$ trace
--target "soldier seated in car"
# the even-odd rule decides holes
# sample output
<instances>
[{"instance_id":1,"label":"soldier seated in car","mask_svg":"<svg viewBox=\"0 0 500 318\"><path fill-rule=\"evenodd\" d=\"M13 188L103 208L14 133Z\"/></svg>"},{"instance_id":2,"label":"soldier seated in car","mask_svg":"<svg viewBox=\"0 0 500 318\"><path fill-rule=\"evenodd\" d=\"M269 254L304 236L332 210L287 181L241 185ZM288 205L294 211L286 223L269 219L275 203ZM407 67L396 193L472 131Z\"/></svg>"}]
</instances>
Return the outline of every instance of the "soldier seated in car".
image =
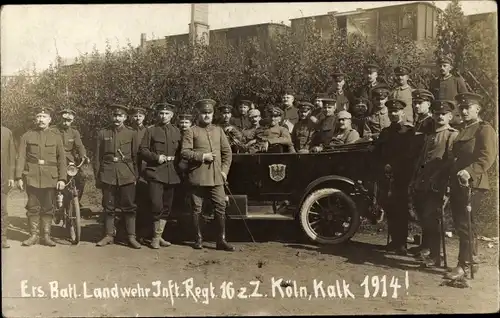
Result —
<instances>
[{"instance_id":1,"label":"soldier seated in car","mask_svg":"<svg viewBox=\"0 0 500 318\"><path fill-rule=\"evenodd\" d=\"M281 153L286 152L293 153L295 152L288 129L280 125L284 113L282 109L274 106L268 112L270 116L270 125L264 129L260 129L256 134L256 141L249 150L251 152L266 152Z\"/></svg>"},{"instance_id":2,"label":"soldier seated in car","mask_svg":"<svg viewBox=\"0 0 500 318\"><path fill-rule=\"evenodd\" d=\"M352 120L352 126L359 134L362 139L363 135L363 131L368 114L371 112L371 103L367 98L363 97L358 97L354 99L354 104L352 108L352 114L351 112L352 117L351 122Z\"/></svg>"},{"instance_id":3,"label":"soldier seated in car","mask_svg":"<svg viewBox=\"0 0 500 318\"><path fill-rule=\"evenodd\" d=\"M291 136L294 147L295 150L300 153L308 153L312 139L316 129L316 124L310 120L311 114L312 104L307 102L299 102L298 105L299 120L293 129Z\"/></svg>"},{"instance_id":4,"label":"soldier seated in car","mask_svg":"<svg viewBox=\"0 0 500 318\"><path fill-rule=\"evenodd\" d=\"M231 123L232 115L232 111L233 107L229 105L223 105L218 107L219 117L218 123L220 127L222 127L228 139L233 153L237 153L244 150L243 135L239 128L235 125Z\"/></svg>"},{"instance_id":5,"label":"soldier seated in car","mask_svg":"<svg viewBox=\"0 0 500 318\"><path fill-rule=\"evenodd\" d=\"M356 142L360 139L359 134L356 130L352 128L351 119L352 121L352 115L348 111L342 110L337 115L337 132L330 142L329 147L347 144L351 144Z\"/></svg>"},{"instance_id":6,"label":"soldier seated in car","mask_svg":"<svg viewBox=\"0 0 500 318\"><path fill-rule=\"evenodd\" d=\"M257 109L253 109L248 112L248 116L251 123L251 127L243 130L242 132L244 141L245 142L247 147L256 142L255 136L257 131L262 127L261 124L261 112Z\"/></svg>"},{"instance_id":7,"label":"soldier seated in car","mask_svg":"<svg viewBox=\"0 0 500 318\"><path fill-rule=\"evenodd\" d=\"M337 120L336 113L336 100L332 98L327 99L323 99L324 111L325 116L319 123L316 131L313 137L311 144L311 152L319 152L323 151L324 147L328 145L334 136L336 129Z\"/></svg>"},{"instance_id":8,"label":"soldier seated in car","mask_svg":"<svg viewBox=\"0 0 500 318\"><path fill-rule=\"evenodd\" d=\"M312 111L310 118L310 119L313 123L317 123L321 121L325 116L325 114L323 108L324 105L323 100L329 98L327 93L317 93L313 101L313 104L315 107Z\"/></svg>"}]
</instances>

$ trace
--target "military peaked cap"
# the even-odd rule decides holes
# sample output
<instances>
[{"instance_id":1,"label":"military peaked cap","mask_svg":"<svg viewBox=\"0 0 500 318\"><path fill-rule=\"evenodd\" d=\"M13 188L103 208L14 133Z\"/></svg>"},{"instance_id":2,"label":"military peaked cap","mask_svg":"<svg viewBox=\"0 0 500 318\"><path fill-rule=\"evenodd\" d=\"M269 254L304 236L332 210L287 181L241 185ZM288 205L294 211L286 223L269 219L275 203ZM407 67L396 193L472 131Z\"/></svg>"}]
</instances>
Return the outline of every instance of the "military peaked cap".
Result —
<instances>
[{"instance_id":1,"label":"military peaked cap","mask_svg":"<svg viewBox=\"0 0 500 318\"><path fill-rule=\"evenodd\" d=\"M113 114L127 114L128 108L129 107L119 104L113 104L109 106L109 107Z\"/></svg>"},{"instance_id":2,"label":"military peaked cap","mask_svg":"<svg viewBox=\"0 0 500 318\"><path fill-rule=\"evenodd\" d=\"M249 107L251 106L253 102L249 100L240 100L239 105L245 105Z\"/></svg>"},{"instance_id":3,"label":"military peaked cap","mask_svg":"<svg viewBox=\"0 0 500 318\"><path fill-rule=\"evenodd\" d=\"M455 100L457 101L458 106L465 106L474 105L474 104L478 105L481 103L482 97L481 95L469 92L465 93L462 93L455 96Z\"/></svg>"},{"instance_id":4,"label":"military peaked cap","mask_svg":"<svg viewBox=\"0 0 500 318\"><path fill-rule=\"evenodd\" d=\"M326 93L319 93L315 95L314 100L321 100L329 98L329 95Z\"/></svg>"},{"instance_id":5,"label":"military peaked cap","mask_svg":"<svg viewBox=\"0 0 500 318\"><path fill-rule=\"evenodd\" d=\"M385 98L390 94L390 90L388 86L384 84L380 84L380 85L373 88L372 92L372 96L375 98Z\"/></svg>"},{"instance_id":6,"label":"military peaked cap","mask_svg":"<svg viewBox=\"0 0 500 318\"><path fill-rule=\"evenodd\" d=\"M412 93L412 98L414 102L419 101L433 101L434 99L434 98L433 94L429 91L425 89L415 89Z\"/></svg>"},{"instance_id":7,"label":"military peaked cap","mask_svg":"<svg viewBox=\"0 0 500 318\"><path fill-rule=\"evenodd\" d=\"M248 116L250 117L261 116L261 114L259 110L257 109L251 109L250 111L249 109Z\"/></svg>"},{"instance_id":8,"label":"military peaked cap","mask_svg":"<svg viewBox=\"0 0 500 318\"><path fill-rule=\"evenodd\" d=\"M408 67L404 66L399 66L394 69L394 73L397 75L406 75L410 74L410 69Z\"/></svg>"},{"instance_id":9,"label":"military peaked cap","mask_svg":"<svg viewBox=\"0 0 500 318\"><path fill-rule=\"evenodd\" d=\"M351 119L352 117L352 115L347 111L343 110L339 112L338 111L337 118L340 119Z\"/></svg>"},{"instance_id":10,"label":"military peaked cap","mask_svg":"<svg viewBox=\"0 0 500 318\"><path fill-rule=\"evenodd\" d=\"M161 111L165 110L169 111L174 112L176 107L175 106L175 105L168 103L158 103L154 105L154 109L157 111Z\"/></svg>"},{"instance_id":11,"label":"military peaked cap","mask_svg":"<svg viewBox=\"0 0 500 318\"><path fill-rule=\"evenodd\" d=\"M271 106L269 109L269 113L270 115L274 115L283 116L284 112L283 111L280 107L275 106Z\"/></svg>"},{"instance_id":12,"label":"military peaked cap","mask_svg":"<svg viewBox=\"0 0 500 318\"><path fill-rule=\"evenodd\" d=\"M406 107L406 103L402 100L398 99L390 99L385 104L390 111L395 111L403 109Z\"/></svg>"},{"instance_id":13,"label":"military peaked cap","mask_svg":"<svg viewBox=\"0 0 500 318\"><path fill-rule=\"evenodd\" d=\"M433 101L430 108L433 113L439 114L451 112L455 109L455 106L453 101L445 100L435 100L437 101Z\"/></svg>"},{"instance_id":14,"label":"military peaked cap","mask_svg":"<svg viewBox=\"0 0 500 318\"><path fill-rule=\"evenodd\" d=\"M371 71L377 71L379 70L379 66L377 64L371 63L367 63L369 64L365 64L365 69Z\"/></svg>"},{"instance_id":15,"label":"military peaked cap","mask_svg":"<svg viewBox=\"0 0 500 318\"><path fill-rule=\"evenodd\" d=\"M60 115L68 114L72 114L73 116L76 115L76 112L73 110L69 108L65 108L61 110L57 113Z\"/></svg>"},{"instance_id":16,"label":"military peaked cap","mask_svg":"<svg viewBox=\"0 0 500 318\"><path fill-rule=\"evenodd\" d=\"M337 71L332 74L334 79L335 79L335 80L340 82L341 81L345 78L345 73L341 72L342 71Z\"/></svg>"},{"instance_id":17,"label":"military peaked cap","mask_svg":"<svg viewBox=\"0 0 500 318\"><path fill-rule=\"evenodd\" d=\"M130 107L128 110L129 115L141 114L146 115L148 110L142 107Z\"/></svg>"},{"instance_id":18,"label":"military peaked cap","mask_svg":"<svg viewBox=\"0 0 500 318\"><path fill-rule=\"evenodd\" d=\"M287 87L283 90L282 95L290 95L294 96L295 94L294 90L289 86Z\"/></svg>"},{"instance_id":19,"label":"military peaked cap","mask_svg":"<svg viewBox=\"0 0 500 318\"><path fill-rule=\"evenodd\" d=\"M453 61L452 60L449 56L442 56L438 58L438 64L452 64Z\"/></svg>"},{"instance_id":20,"label":"military peaked cap","mask_svg":"<svg viewBox=\"0 0 500 318\"><path fill-rule=\"evenodd\" d=\"M35 115L42 114L46 114L51 115L53 111L54 110L50 107L44 106L37 106L39 107L34 107L33 110L35 114Z\"/></svg>"},{"instance_id":21,"label":"military peaked cap","mask_svg":"<svg viewBox=\"0 0 500 318\"><path fill-rule=\"evenodd\" d=\"M362 96L358 97L357 96L354 100L354 104L356 105L360 105L360 104L368 106L370 102L369 101L368 99Z\"/></svg>"},{"instance_id":22,"label":"military peaked cap","mask_svg":"<svg viewBox=\"0 0 500 318\"><path fill-rule=\"evenodd\" d=\"M336 103L336 99L331 97L327 97L329 98L324 98L322 99L323 105L324 106L335 105Z\"/></svg>"},{"instance_id":23,"label":"military peaked cap","mask_svg":"<svg viewBox=\"0 0 500 318\"><path fill-rule=\"evenodd\" d=\"M178 115L178 120L191 120L192 118L192 114L184 112L183 112L179 114Z\"/></svg>"},{"instance_id":24,"label":"military peaked cap","mask_svg":"<svg viewBox=\"0 0 500 318\"><path fill-rule=\"evenodd\" d=\"M298 108L301 109L309 110L315 107L314 106L314 105L308 102L307 102L302 101L298 103Z\"/></svg>"},{"instance_id":25,"label":"military peaked cap","mask_svg":"<svg viewBox=\"0 0 500 318\"><path fill-rule=\"evenodd\" d=\"M218 107L218 111L221 113L231 113L233 108L231 105L225 104L223 105L222 105Z\"/></svg>"},{"instance_id":26,"label":"military peaked cap","mask_svg":"<svg viewBox=\"0 0 500 318\"><path fill-rule=\"evenodd\" d=\"M216 103L217 102L211 99L203 99L201 100L200 100L195 103L195 107L201 112L212 112L214 111L214 107Z\"/></svg>"}]
</instances>

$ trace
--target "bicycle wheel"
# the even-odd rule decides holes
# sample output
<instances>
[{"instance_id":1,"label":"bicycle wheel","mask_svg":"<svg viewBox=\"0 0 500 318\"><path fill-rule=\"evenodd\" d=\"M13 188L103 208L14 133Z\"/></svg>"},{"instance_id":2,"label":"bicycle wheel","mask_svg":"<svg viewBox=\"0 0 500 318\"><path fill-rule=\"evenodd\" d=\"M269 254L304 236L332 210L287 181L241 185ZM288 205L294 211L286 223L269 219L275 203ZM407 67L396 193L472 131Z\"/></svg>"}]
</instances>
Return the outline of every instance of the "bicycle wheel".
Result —
<instances>
[{"instance_id":1,"label":"bicycle wheel","mask_svg":"<svg viewBox=\"0 0 500 318\"><path fill-rule=\"evenodd\" d=\"M69 228L71 240L72 240L73 244L77 244L80 242L81 236L81 217L80 210L79 201L78 197L74 197L71 202L70 207L69 216L70 224Z\"/></svg>"}]
</instances>

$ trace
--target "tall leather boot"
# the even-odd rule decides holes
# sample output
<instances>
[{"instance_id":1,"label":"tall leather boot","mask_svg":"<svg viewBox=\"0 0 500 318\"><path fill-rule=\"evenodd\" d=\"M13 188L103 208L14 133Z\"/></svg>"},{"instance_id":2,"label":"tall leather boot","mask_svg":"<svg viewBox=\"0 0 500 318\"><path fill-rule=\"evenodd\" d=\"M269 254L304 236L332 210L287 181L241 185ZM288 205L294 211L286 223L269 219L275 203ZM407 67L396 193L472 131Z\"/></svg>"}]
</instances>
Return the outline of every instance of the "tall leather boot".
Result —
<instances>
[{"instance_id":1,"label":"tall leather boot","mask_svg":"<svg viewBox=\"0 0 500 318\"><path fill-rule=\"evenodd\" d=\"M160 219L162 220L158 220L153 223L154 227L154 232L153 237L151 243L151 248L155 249L159 249L160 247L165 245L161 245L162 235L166 224L166 220Z\"/></svg>"},{"instance_id":2,"label":"tall leather boot","mask_svg":"<svg viewBox=\"0 0 500 318\"><path fill-rule=\"evenodd\" d=\"M134 214L127 214L125 217L126 228L128 237L128 241L130 246L135 249L141 249L142 246L140 244L136 239L136 232L135 234L136 228L136 218Z\"/></svg>"},{"instance_id":3,"label":"tall leather boot","mask_svg":"<svg viewBox=\"0 0 500 318\"><path fill-rule=\"evenodd\" d=\"M43 232L42 242L44 245L53 247L57 245L50 237L52 221L52 215L41 215L41 220Z\"/></svg>"},{"instance_id":4,"label":"tall leather boot","mask_svg":"<svg viewBox=\"0 0 500 318\"><path fill-rule=\"evenodd\" d=\"M202 241L203 241L200 224L200 220L201 214L193 214L193 226L195 233L195 241L193 247L195 249L203 249Z\"/></svg>"},{"instance_id":5,"label":"tall leather boot","mask_svg":"<svg viewBox=\"0 0 500 318\"><path fill-rule=\"evenodd\" d=\"M219 250L230 251L234 251L235 249L234 247L227 243L227 242L225 238L225 229L226 231L225 224L225 217L221 215L216 214L217 221L219 228L219 236L218 240L216 244L216 249Z\"/></svg>"},{"instance_id":6,"label":"tall leather boot","mask_svg":"<svg viewBox=\"0 0 500 318\"><path fill-rule=\"evenodd\" d=\"M101 247L109 244L113 244L114 242L115 230L115 226L114 221L115 223L114 215L110 213L106 213L105 220L104 225L105 223L105 229L106 233L104 237L96 244L96 246Z\"/></svg>"},{"instance_id":7,"label":"tall leather boot","mask_svg":"<svg viewBox=\"0 0 500 318\"><path fill-rule=\"evenodd\" d=\"M29 215L28 220L30 231L30 237L26 240L22 242L22 246L31 246L37 244L39 241L40 218L37 214L36 216L30 216Z\"/></svg>"}]
</instances>

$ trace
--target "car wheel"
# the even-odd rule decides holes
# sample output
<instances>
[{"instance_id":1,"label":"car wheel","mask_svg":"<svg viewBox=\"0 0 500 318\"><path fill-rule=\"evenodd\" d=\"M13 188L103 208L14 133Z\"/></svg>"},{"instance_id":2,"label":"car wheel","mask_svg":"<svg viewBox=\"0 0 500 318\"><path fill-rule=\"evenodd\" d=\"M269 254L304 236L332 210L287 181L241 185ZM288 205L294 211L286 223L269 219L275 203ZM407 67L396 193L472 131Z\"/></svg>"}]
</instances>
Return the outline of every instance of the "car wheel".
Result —
<instances>
[{"instance_id":1,"label":"car wheel","mask_svg":"<svg viewBox=\"0 0 500 318\"><path fill-rule=\"evenodd\" d=\"M331 188L323 188L311 192L306 198L300 208L299 217L301 227L304 232L311 241L321 244L339 244L348 241L356 232L360 224L360 215L355 203L346 193L339 189Z\"/></svg>"}]
</instances>

